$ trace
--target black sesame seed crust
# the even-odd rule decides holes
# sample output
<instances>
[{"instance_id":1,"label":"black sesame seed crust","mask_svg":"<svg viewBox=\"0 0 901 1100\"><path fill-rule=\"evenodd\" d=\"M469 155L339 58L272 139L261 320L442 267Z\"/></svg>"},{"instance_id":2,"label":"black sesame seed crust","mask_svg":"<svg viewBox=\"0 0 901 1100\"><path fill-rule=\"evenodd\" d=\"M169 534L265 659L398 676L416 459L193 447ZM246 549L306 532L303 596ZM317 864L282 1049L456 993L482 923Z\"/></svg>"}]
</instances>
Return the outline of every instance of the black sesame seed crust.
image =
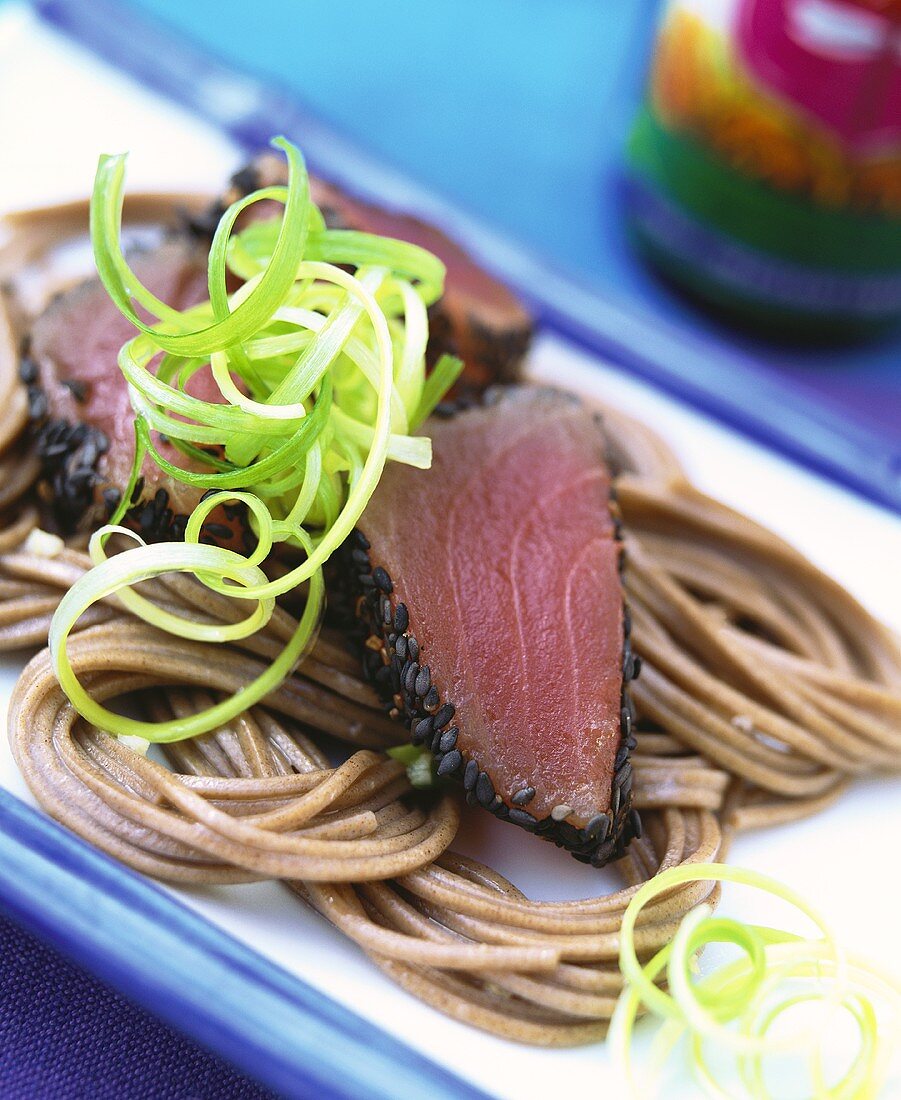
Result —
<instances>
[{"instance_id":1,"label":"black sesame seed crust","mask_svg":"<svg viewBox=\"0 0 901 1100\"><path fill-rule=\"evenodd\" d=\"M35 451L41 462L41 472L38 490L40 499L52 505L54 516L63 535L74 532L95 503L95 489L104 481L97 471L98 462L109 446L109 441L102 431L86 423L72 423L63 419L48 419L46 397L36 382L28 386L32 438Z\"/></svg>"},{"instance_id":2,"label":"black sesame seed crust","mask_svg":"<svg viewBox=\"0 0 901 1100\"><path fill-rule=\"evenodd\" d=\"M505 794L496 791L491 775L459 749L454 704L443 698L412 632L410 610L395 598L393 581L382 566L372 567L369 542L361 532L355 530L335 557L335 568L330 579L330 600L333 618L362 643L364 674L374 686L390 715L407 726L412 744L429 747L437 763L437 775L461 781L467 803L485 808L501 820L509 821L569 851L577 860L598 867L621 857L632 838L641 837L641 821L632 804L633 771L629 756L636 743L633 732L634 710L629 693L629 680L637 677L640 664L630 645L631 621L627 609L624 615L623 676L621 699L621 743L616 756L611 791L611 812L596 814L582 829L550 815L539 821L524 808L536 795L532 785ZM610 505L615 524L621 574L624 567L624 552L621 544L619 508L612 494Z\"/></svg>"},{"instance_id":3,"label":"black sesame seed crust","mask_svg":"<svg viewBox=\"0 0 901 1100\"><path fill-rule=\"evenodd\" d=\"M41 474L38 493L60 532L67 536L86 527L98 526L114 513L121 500L121 490L110 484L100 471L100 461L110 446L106 435L92 424L46 418L46 398L38 383L32 382L28 388L42 399L43 405L30 399L30 406L39 408L41 415L32 417L31 433L34 449L41 461ZM131 506L125 514L124 523L134 529L148 542L182 541L188 520L188 515L173 512L169 505L169 494L165 488L158 488L153 496L144 496L144 480L141 476L132 491ZM225 524L207 521L202 530L201 542L233 546L235 531ZM227 510L228 519L239 520L238 536L247 535L246 505L238 504ZM23 375L30 373L26 365Z\"/></svg>"},{"instance_id":4,"label":"black sesame seed crust","mask_svg":"<svg viewBox=\"0 0 901 1100\"><path fill-rule=\"evenodd\" d=\"M31 441L42 465L37 495L51 514L52 520L63 535L98 526L113 514L120 503L122 491L102 475L100 464L110 445L104 432L90 423L49 418L46 394L40 384L38 367L27 355L20 362L19 374L28 391ZM148 542L182 541L189 516L174 512L169 506L169 494L165 488L159 488L152 497L144 497L145 482L141 475L133 489L129 508L124 517L124 524L133 528ZM246 552L251 553L257 544L247 521L247 507L241 502L222 509L227 519L238 521L237 534ZM207 521L202 528L201 542L233 547L237 532L225 524ZM84 383L70 379L62 381L80 403L86 395ZM209 490L206 496L218 490Z\"/></svg>"}]
</instances>

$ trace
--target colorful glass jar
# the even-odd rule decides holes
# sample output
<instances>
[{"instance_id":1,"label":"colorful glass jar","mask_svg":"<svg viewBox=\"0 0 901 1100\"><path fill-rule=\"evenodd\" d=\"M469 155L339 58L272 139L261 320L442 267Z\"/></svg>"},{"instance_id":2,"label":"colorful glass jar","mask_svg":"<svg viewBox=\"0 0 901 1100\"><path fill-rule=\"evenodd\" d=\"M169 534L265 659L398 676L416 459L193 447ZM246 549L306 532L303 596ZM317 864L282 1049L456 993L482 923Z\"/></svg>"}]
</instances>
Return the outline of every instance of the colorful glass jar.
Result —
<instances>
[{"instance_id":1,"label":"colorful glass jar","mask_svg":"<svg viewBox=\"0 0 901 1100\"><path fill-rule=\"evenodd\" d=\"M901 0L673 0L667 7L655 49L647 101L631 135L630 220L641 247L670 278L717 307L763 328L826 339L874 332L901 320Z\"/></svg>"}]
</instances>

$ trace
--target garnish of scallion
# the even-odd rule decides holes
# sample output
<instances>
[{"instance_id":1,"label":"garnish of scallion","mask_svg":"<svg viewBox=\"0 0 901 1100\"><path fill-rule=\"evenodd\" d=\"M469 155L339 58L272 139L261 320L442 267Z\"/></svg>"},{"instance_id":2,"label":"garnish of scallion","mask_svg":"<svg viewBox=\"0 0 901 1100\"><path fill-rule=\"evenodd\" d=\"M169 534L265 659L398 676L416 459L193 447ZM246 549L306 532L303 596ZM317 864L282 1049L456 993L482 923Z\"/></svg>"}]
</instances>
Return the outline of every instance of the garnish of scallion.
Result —
<instances>
[{"instance_id":1,"label":"garnish of scallion","mask_svg":"<svg viewBox=\"0 0 901 1100\"><path fill-rule=\"evenodd\" d=\"M135 456L131 479L110 522L93 535L89 548L94 567L65 594L53 619L49 644L58 680L81 716L108 732L157 742L179 740L215 729L276 689L314 642L324 604L323 565L353 530L390 459L427 469L431 461L430 439L414 434L459 374L462 363L445 355L427 376L428 307L443 294L444 265L420 246L363 232L329 229L312 199L301 151L283 137L271 143L286 154L289 170L287 186L264 187L233 203L222 215L208 255L208 301L180 312L160 301L136 279L124 256L121 237L125 156L101 157L91 201L91 236L97 270L112 300L138 331L118 355L135 414ZM266 626L278 598L304 585L306 604L294 634L266 671L231 698L192 716L153 723L117 714L101 705L78 680L67 653L67 638L81 615L96 602L115 594L137 617L177 637L212 642L240 641ZM149 545L121 524L147 457L173 478L207 494L190 516L183 541ZM190 574L212 591L248 603L251 611L237 623L204 624L158 606L133 589L138 583L170 572ZM214 508L235 502L244 505L257 546L249 556L200 542L203 523ZM260 566L281 543L300 556L300 564L271 581ZM188 392L190 378L207 368L215 379L222 401L203 401ZM280 216L258 219L236 233L237 218L255 204L267 200L283 207ZM195 468L187 470L163 457L151 433L162 432ZM137 544L109 557L105 545L115 532ZM228 277L240 283L230 292Z\"/></svg>"},{"instance_id":2,"label":"garnish of scallion","mask_svg":"<svg viewBox=\"0 0 901 1100\"><path fill-rule=\"evenodd\" d=\"M621 925L620 967L626 983L612 1019L609 1039L635 1097L664 1096L663 1072L680 1052L703 1095L728 1100L803 1100L873 1100L882 1095L901 1041L901 987L889 972L843 952L820 915L792 889L758 872L726 865L701 863L669 868L640 887L630 902ZM670 942L650 958L642 950L643 928L667 917L667 895L676 887L695 882L728 882L761 891L793 907L814 929L808 936L717 915L708 904L699 905L684 917ZM648 1011L658 1025L647 1056L639 1067L631 1054L639 1011ZM738 952L737 957L701 975L698 953L715 945ZM655 983L665 978L665 990Z\"/></svg>"}]
</instances>

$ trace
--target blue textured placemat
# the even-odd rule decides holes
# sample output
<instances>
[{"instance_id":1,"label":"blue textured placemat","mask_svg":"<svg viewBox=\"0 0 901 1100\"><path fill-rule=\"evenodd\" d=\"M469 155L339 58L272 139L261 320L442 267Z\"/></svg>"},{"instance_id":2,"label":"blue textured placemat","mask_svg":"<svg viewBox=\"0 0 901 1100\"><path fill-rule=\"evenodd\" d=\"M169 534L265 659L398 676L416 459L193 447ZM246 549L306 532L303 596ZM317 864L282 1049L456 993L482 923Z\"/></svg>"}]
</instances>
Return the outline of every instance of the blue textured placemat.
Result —
<instances>
[{"instance_id":1,"label":"blue textured placemat","mask_svg":"<svg viewBox=\"0 0 901 1100\"><path fill-rule=\"evenodd\" d=\"M0 1095L5 1100L235 1100L271 1100L272 1094L84 973L40 941L7 920L0 917Z\"/></svg>"}]
</instances>

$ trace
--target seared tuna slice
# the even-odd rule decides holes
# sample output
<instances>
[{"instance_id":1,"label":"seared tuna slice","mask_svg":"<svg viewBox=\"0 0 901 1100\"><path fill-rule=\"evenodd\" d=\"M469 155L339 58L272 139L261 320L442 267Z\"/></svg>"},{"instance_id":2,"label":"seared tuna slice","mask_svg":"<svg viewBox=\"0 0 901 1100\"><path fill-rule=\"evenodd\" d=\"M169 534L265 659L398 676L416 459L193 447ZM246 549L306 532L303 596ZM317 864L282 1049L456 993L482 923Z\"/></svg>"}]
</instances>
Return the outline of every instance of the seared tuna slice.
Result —
<instances>
[{"instance_id":1,"label":"seared tuna slice","mask_svg":"<svg viewBox=\"0 0 901 1100\"><path fill-rule=\"evenodd\" d=\"M556 842L597 867L620 855L641 824L632 808L631 709L626 684L638 672L638 659L631 654L620 573L622 549L601 432L593 416L574 399L546 390L514 389L492 403L428 424L435 455L429 472L391 463L343 556L343 574L359 586L358 613L366 622L366 669L394 714L408 725L414 743L428 745L438 760L438 774L459 778L469 802Z\"/></svg>"},{"instance_id":2,"label":"seared tuna slice","mask_svg":"<svg viewBox=\"0 0 901 1100\"><path fill-rule=\"evenodd\" d=\"M117 367L118 348L135 333L96 278L59 296L35 323L24 368L32 415L37 427L37 445L44 464L41 495L59 529L64 533L95 528L116 506L129 477L133 458L133 415L126 386ZM418 220L354 200L329 184L313 180L313 194L331 224L399 237L433 250L449 267L445 297L432 310L429 361L448 351L466 360L461 392L478 392L490 382L515 375L532 335L530 318L509 291L477 266L460 248L438 231ZM285 164L279 158L265 156L235 175L227 193L202 216L188 220L191 231L137 257L132 264L137 275L159 298L180 309L206 298L206 250L225 203L260 186L285 181ZM149 459L142 470L144 481L128 520L149 540L180 538L199 495L189 487L174 482ZM242 525L217 509L208 522L208 539L233 545ZM191 381L191 392L208 400L219 400L217 388L203 371ZM181 466L192 466L168 444L155 437L163 455ZM253 209L255 214L279 212L274 202Z\"/></svg>"},{"instance_id":3,"label":"seared tuna slice","mask_svg":"<svg viewBox=\"0 0 901 1100\"><path fill-rule=\"evenodd\" d=\"M513 294L502 284L480 267L461 247L435 227L407 214L398 213L355 198L336 186L319 179L311 179L312 195L330 227L362 230L415 243L434 253L446 264L447 274L444 297L430 310L429 362L433 363L443 353L458 355L464 362L464 370L457 392L476 393L497 382L516 379L532 335L532 319ZM283 159L267 153L236 174L228 191L206 217L193 222L194 227L201 235L211 236L224 206L258 187L286 182L286 166Z\"/></svg>"},{"instance_id":4,"label":"seared tuna slice","mask_svg":"<svg viewBox=\"0 0 901 1100\"><path fill-rule=\"evenodd\" d=\"M133 414L125 381L116 362L120 347L136 332L128 320L121 315L98 279L92 279L58 296L32 326L26 370L32 372L37 446L44 468L40 494L62 532L96 528L114 510L130 477L134 455ZM171 240L133 258L135 274L161 299L181 309L206 298L206 257L188 238ZM186 517L201 497L197 489L175 482L148 458L142 470L144 480L129 519L148 541L182 537ZM218 400L215 386L210 377L198 374L191 391L209 400ZM157 435L156 442L165 456L179 465L188 465L183 456ZM214 529L227 546L234 535L217 522Z\"/></svg>"}]
</instances>

